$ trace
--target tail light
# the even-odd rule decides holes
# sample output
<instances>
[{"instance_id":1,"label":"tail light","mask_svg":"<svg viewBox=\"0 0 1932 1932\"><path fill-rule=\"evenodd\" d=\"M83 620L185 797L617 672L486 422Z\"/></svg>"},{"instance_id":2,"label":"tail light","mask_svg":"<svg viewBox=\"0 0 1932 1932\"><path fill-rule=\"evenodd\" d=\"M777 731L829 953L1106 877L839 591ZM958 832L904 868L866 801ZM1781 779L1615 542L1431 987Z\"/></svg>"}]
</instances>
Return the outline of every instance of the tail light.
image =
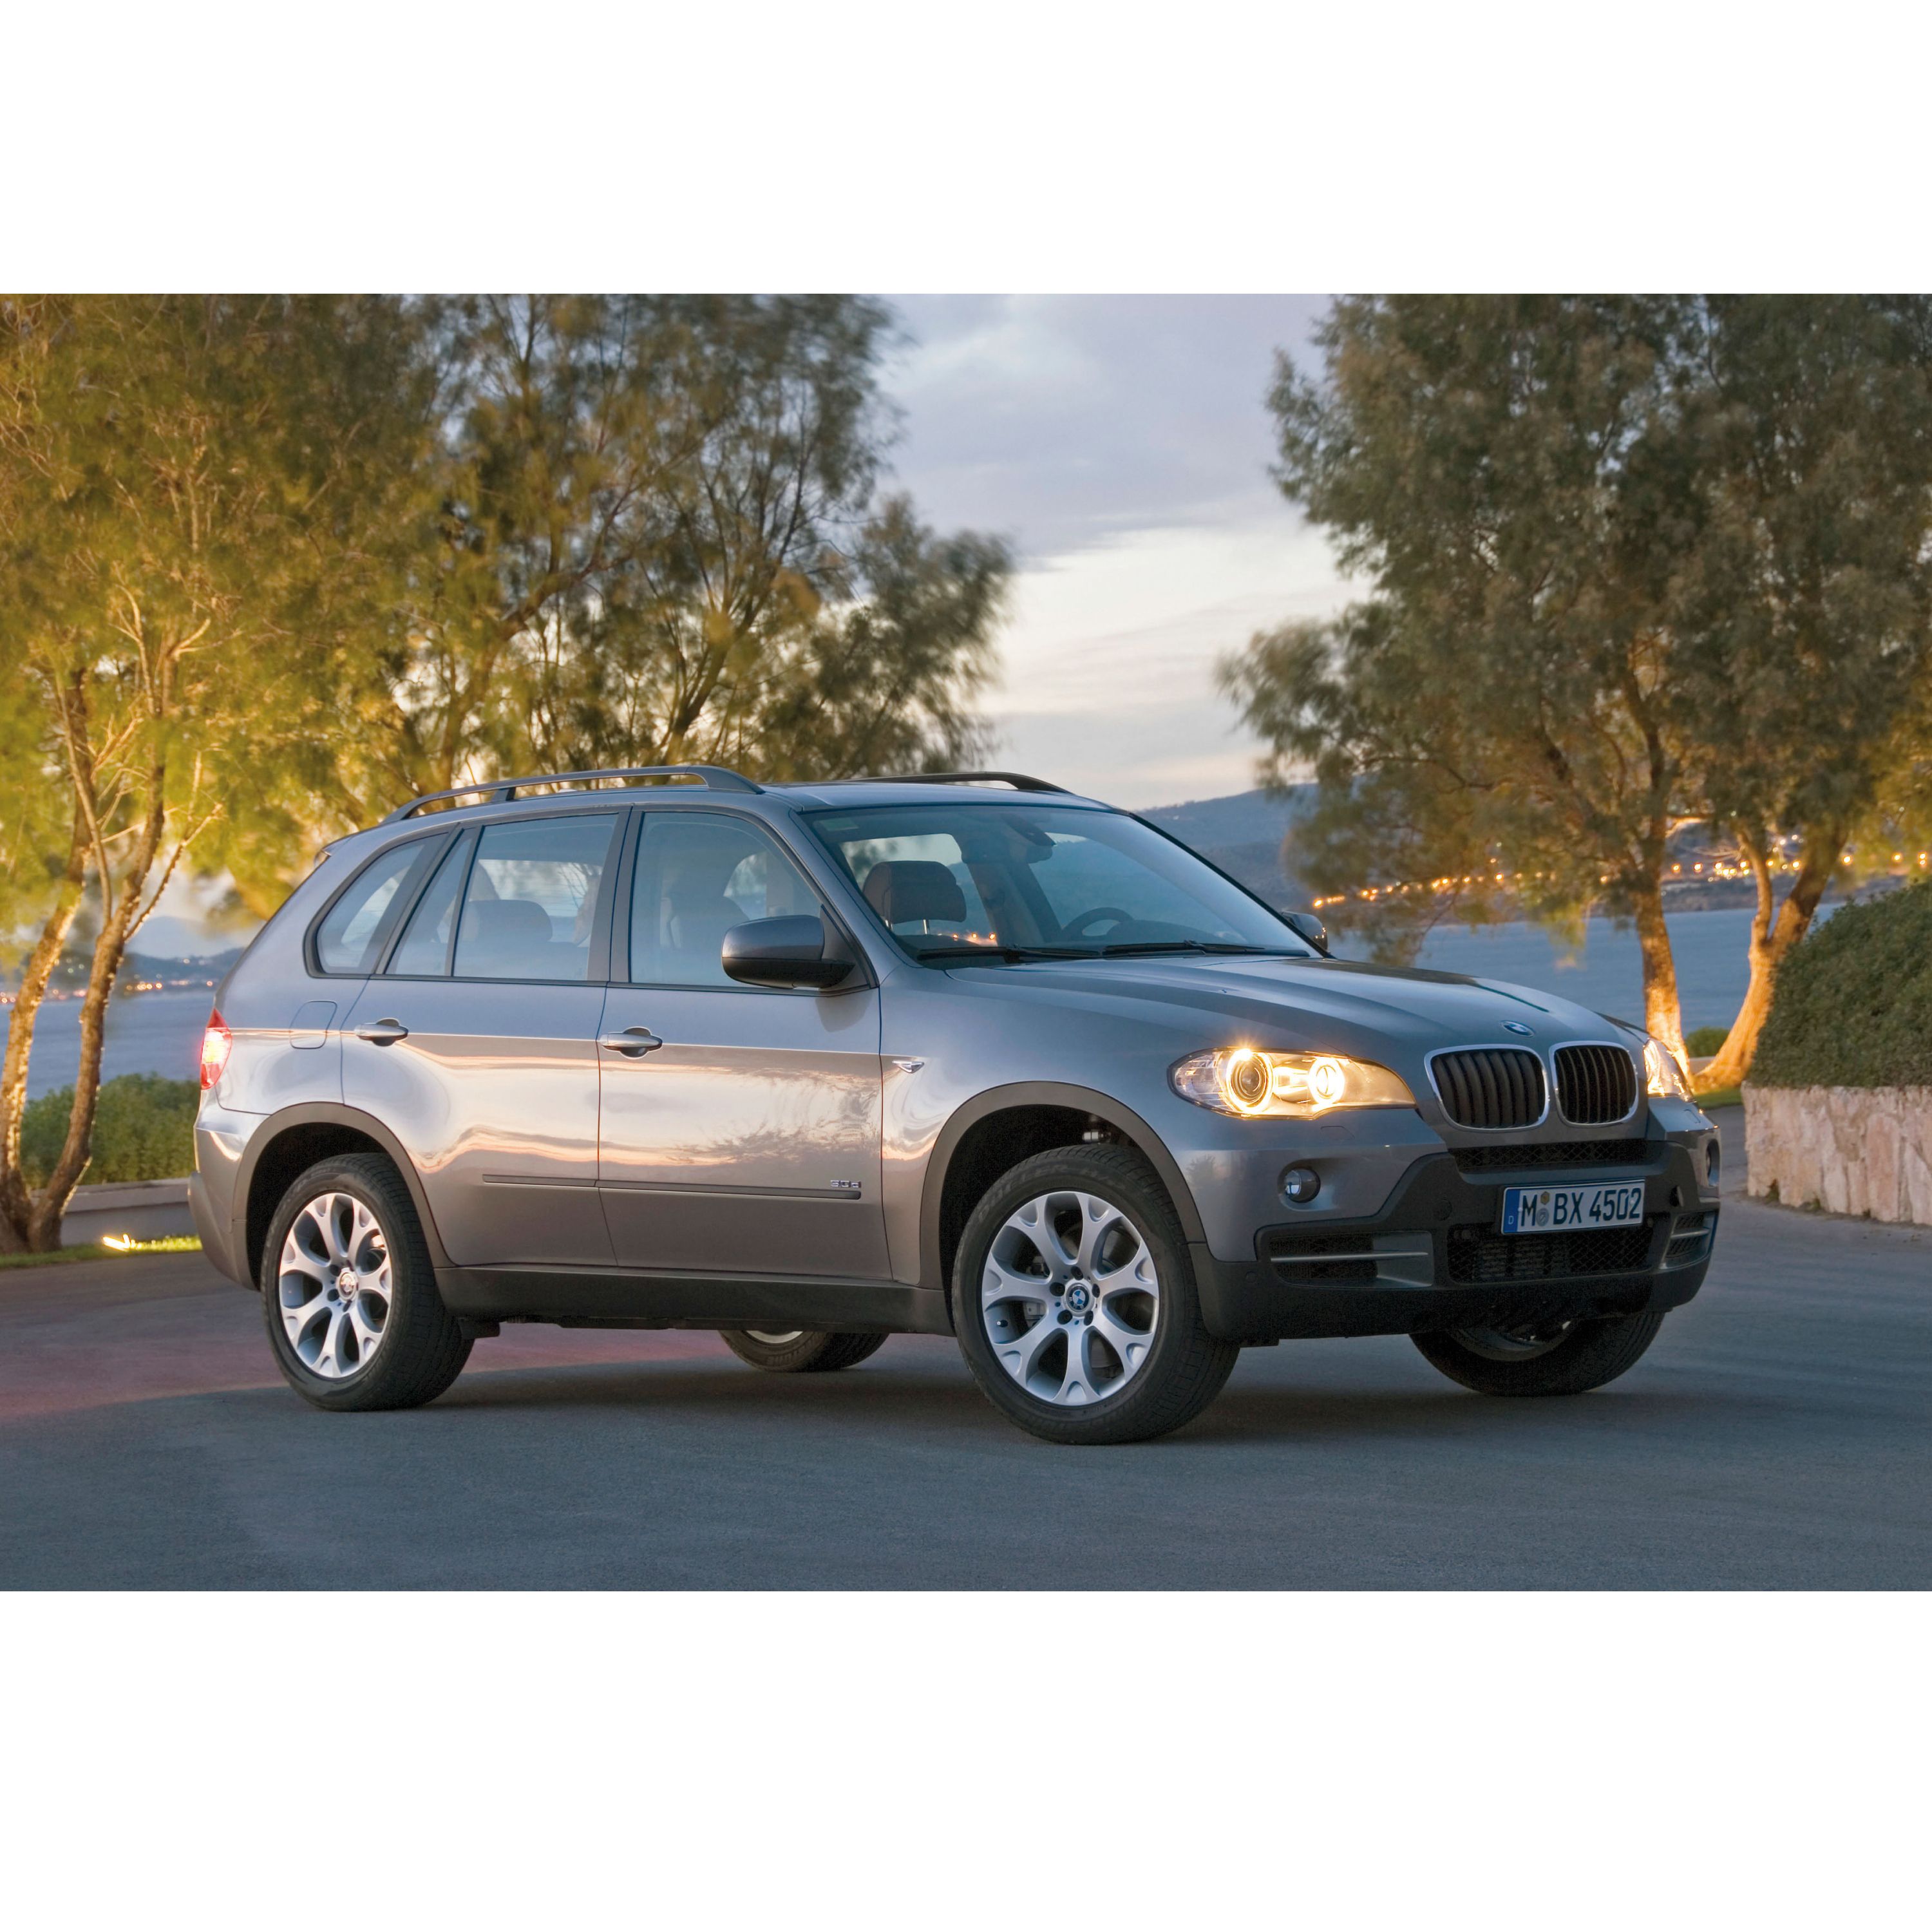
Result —
<instances>
[{"instance_id":1,"label":"tail light","mask_svg":"<svg viewBox=\"0 0 1932 1932\"><path fill-rule=\"evenodd\" d=\"M205 1090L212 1090L217 1085L229 1060L232 1045L232 1034L218 1010L213 1010L203 1035L200 1053L200 1087Z\"/></svg>"}]
</instances>

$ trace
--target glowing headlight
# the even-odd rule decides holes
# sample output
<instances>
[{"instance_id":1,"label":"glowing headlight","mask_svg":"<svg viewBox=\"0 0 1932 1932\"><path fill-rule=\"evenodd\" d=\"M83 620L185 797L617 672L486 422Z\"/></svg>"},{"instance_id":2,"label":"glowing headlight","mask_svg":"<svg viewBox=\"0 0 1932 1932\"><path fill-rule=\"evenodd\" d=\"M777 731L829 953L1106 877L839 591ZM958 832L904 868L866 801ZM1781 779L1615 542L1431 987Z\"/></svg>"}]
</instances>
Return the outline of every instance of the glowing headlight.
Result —
<instances>
[{"instance_id":1,"label":"glowing headlight","mask_svg":"<svg viewBox=\"0 0 1932 1932\"><path fill-rule=\"evenodd\" d=\"M1653 1037L1646 1036L1644 1055L1647 1093L1652 1096L1677 1098L1694 1102L1685 1070L1672 1053Z\"/></svg>"},{"instance_id":2,"label":"glowing headlight","mask_svg":"<svg viewBox=\"0 0 1932 1932\"><path fill-rule=\"evenodd\" d=\"M1202 1052L1181 1060L1171 1071L1170 1079L1176 1093L1198 1104L1234 1115L1308 1118L1342 1108L1414 1106L1414 1097L1403 1081L1384 1067L1336 1054L1267 1052L1243 1047Z\"/></svg>"}]
</instances>

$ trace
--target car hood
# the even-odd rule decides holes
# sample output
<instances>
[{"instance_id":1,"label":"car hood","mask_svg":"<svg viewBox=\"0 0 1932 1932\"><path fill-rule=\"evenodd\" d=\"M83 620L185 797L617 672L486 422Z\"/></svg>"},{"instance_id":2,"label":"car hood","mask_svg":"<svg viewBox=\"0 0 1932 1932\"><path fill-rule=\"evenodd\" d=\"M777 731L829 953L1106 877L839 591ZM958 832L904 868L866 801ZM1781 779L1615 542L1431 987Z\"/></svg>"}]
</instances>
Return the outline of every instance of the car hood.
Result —
<instances>
[{"instance_id":1,"label":"car hood","mask_svg":"<svg viewBox=\"0 0 1932 1932\"><path fill-rule=\"evenodd\" d=\"M1152 958L955 969L986 982L997 979L1016 995L1157 1006L1170 1023L1184 1010L1220 1022L1202 1046L1250 1034L1256 1044L1371 1053L1373 1042L1399 1042L1423 1053L1450 1045L1520 1043L1544 1048L1563 1040L1618 1037L1610 1022L1595 1011L1535 988L1454 974L1332 959L1164 956Z\"/></svg>"}]
</instances>

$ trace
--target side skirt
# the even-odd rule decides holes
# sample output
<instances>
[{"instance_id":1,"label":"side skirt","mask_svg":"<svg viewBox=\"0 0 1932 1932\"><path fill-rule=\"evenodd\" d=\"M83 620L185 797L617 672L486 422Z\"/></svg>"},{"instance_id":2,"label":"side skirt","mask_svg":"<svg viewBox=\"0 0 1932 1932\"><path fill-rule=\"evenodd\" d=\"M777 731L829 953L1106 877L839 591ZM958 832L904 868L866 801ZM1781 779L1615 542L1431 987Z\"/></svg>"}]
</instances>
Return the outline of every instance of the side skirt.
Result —
<instances>
[{"instance_id":1,"label":"side skirt","mask_svg":"<svg viewBox=\"0 0 1932 1932\"><path fill-rule=\"evenodd\" d=\"M746 1327L949 1335L952 1332L943 1292L891 1281L701 1276L637 1270L447 1268L437 1270L438 1288L452 1314L477 1322L532 1321L569 1325L706 1329Z\"/></svg>"}]
</instances>

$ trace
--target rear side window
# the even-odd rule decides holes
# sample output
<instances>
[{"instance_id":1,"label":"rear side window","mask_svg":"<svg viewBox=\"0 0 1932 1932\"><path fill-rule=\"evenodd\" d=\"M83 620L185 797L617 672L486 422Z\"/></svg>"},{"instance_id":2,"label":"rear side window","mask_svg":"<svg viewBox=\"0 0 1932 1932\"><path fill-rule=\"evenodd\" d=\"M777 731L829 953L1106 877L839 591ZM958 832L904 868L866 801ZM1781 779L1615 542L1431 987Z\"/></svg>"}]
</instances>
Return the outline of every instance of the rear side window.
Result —
<instances>
[{"instance_id":1,"label":"rear side window","mask_svg":"<svg viewBox=\"0 0 1932 1932\"><path fill-rule=\"evenodd\" d=\"M440 976L448 974L458 896L461 890L470 846L467 839L459 839L446 855L417 904L388 966L388 974L411 976Z\"/></svg>"},{"instance_id":2,"label":"rear side window","mask_svg":"<svg viewBox=\"0 0 1932 1932\"><path fill-rule=\"evenodd\" d=\"M582 981L590 977L590 947L601 885L616 822L615 815L562 816L490 826L483 832L464 896L458 931L454 970L458 977Z\"/></svg>"},{"instance_id":3,"label":"rear side window","mask_svg":"<svg viewBox=\"0 0 1932 1932\"><path fill-rule=\"evenodd\" d=\"M401 912L409 902L423 872L444 847L445 838L410 841L380 855L370 863L331 907L317 928L314 941L317 962L325 973L352 974L371 972Z\"/></svg>"}]
</instances>

